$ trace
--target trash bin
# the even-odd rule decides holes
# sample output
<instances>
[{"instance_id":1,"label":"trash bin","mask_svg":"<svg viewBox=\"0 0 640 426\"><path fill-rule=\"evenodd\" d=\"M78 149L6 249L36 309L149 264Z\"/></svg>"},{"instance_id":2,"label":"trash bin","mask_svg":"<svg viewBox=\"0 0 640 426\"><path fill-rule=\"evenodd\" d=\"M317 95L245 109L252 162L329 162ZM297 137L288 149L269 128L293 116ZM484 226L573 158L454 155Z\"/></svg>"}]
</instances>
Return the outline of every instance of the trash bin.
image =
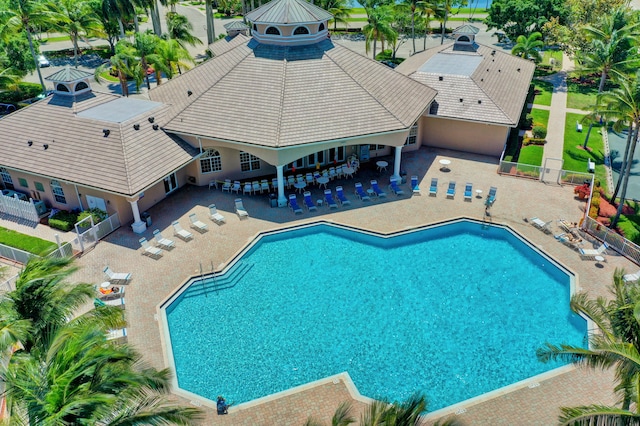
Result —
<instances>
[{"instance_id":1,"label":"trash bin","mask_svg":"<svg viewBox=\"0 0 640 426\"><path fill-rule=\"evenodd\" d=\"M152 224L152 220L150 215L148 212L144 212L142 213L141 214L141 220L145 222L146 222L147 227L150 227Z\"/></svg>"},{"instance_id":2,"label":"trash bin","mask_svg":"<svg viewBox=\"0 0 640 426\"><path fill-rule=\"evenodd\" d=\"M272 193L270 193L269 196L270 206L271 208L275 208L278 207L277 198L276 194Z\"/></svg>"}]
</instances>

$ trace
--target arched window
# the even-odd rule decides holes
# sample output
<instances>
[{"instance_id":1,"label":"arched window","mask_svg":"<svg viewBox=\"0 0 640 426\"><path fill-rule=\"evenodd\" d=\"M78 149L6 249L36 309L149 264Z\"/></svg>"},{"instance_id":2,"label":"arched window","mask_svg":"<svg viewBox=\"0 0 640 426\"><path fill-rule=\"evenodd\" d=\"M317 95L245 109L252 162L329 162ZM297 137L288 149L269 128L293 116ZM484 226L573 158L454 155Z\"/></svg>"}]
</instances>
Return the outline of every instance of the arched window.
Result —
<instances>
[{"instance_id":1,"label":"arched window","mask_svg":"<svg viewBox=\"0 0 640 426\"><path fill-rule=\"evenodd\" d=\"M319 27L319 31L323 31L325 28L324 23L320 23Z\"/></svg>"},{"instance_id":2,"label":"arched window","mask_svg":"<svg viewBox=\"0 0 640 426\"><path fill-rule=\"evenodd\" d=\"M470 42L470 40L468 36L463 36L465 35L461 36L458 39L459 42Z\"/></svg>"},{"instance_id":3,"label":"arched window","mask_svg":"<svg viewBox=\"0 0 640 426\"><path fill-rule=\"evenodd\" d=\"M60 83L56 85L56 90L60 92L69 92L69 88L65 85L61 83Z\"/></svg>"},{"instance_id":4,"label":"arched window","mask_svg":"<svg viewBox=\"0 0 640 426\"><path fill-rule=\"evenodd\" d=\"M221 163L221 157L218 151L214 149L206 149L200 159L201 173L203 174L221 171L222 170Z\"/></svg>"},{"instance_id":5,"label":"arched window","mask_svg":"<svg viewBox=\"0 0 640 426\"><path fill-rule=\"evenodd\" d=\"M294 31L293 35L300 35L309 34L309 30L305 27L297 27Z\"/></svg>"},{"instance_id":6,"label":"arched window","mask_svg":"<svg viewBox=\"0 0 640 426\"><path fill-rule=\"evenodd\" d=\"M278 28L274 27L268 27L265 33L271 35L280 35L280 32Z\"/></svg>"},{"instance_id":7,"label":"arched window","mask_svg":"<svg viewBox=\"0 0 640 426\"><path fill-rule=\"evenodd\" d=\"M78 91L89 88L86 82L80 82L76 85L75 90Z\"/></svg>"}]
</instances>

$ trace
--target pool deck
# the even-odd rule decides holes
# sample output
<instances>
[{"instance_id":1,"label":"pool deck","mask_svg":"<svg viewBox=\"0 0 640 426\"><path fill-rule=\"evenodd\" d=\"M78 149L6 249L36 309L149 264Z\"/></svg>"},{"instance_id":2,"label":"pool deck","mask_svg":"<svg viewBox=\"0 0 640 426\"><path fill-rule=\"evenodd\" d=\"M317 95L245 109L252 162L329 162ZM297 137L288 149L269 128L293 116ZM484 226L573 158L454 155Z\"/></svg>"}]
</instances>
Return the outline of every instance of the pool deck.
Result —
<instances>
[{"instance_id":1,"label":"pool deck","mask_svg":"<svg viewBox=\"0 0 640 426\"><path fill-rule=\"evenodd\" d=\"M206 273L213 265L218 269L229 261L260 232L321 220L325 220L387 233L461 217L485 220L484 199L491 185L498 188L496 202L490 210L492 222L509 226L576 274L578 286L593 297L608 295L605 286L610 283L615 268L620 267L632 272L638 267L609 249L605 262L583 261L576 252L555 240L553 234L561 233L555 221L561 218L578 222L586 204L574 198L573 187L550 185L537 181L498 176L497 159L458 152L423 148L416 152L404 154L402 167L409 175L419 175L421 195L412 194L408 184L402 185L405 195L397 197L391 192L385 198L362 202L353 195L353 183L361 181L366 190L370 178L377 178L385 191L392 169L378 176L375 171L375 158L353 178L329 183L329 189L342 184L352 205L331 210L324 206L315 211L296 215L288 208L270 208L267 195L242 196L250 218L240 221L232 208L235 195L200 187L186 186L149 210L154 224L143 235L152 240L152 231L157 228L176 241L176 247L157 260L142 255L138 244L139 235L134 234L127 223L77 260L80 269L72 280L96 283L104 281L102 270L108 264L115 272L130 272L134 275L125 295L128 339L152 366L163 369L167 366L157 318L157 306L191 275L200 274L200 264ZM546 425L556 423L560 407L588 404L614 404L611 373L571 368L566 372L533 384L519 384L516 389L499 396L456 406L453 414L462 425ZM340 402L352 399L345 382L326 383L244 409L232 408L227 416L217 416L212 405L202 425L301 425L311 416L327 424ZM210 228L203 234L193 231L195 238L187 243L173 236L171 221L178 219L187 230L189 213L196 213ZM0 217L1 226L53 240L53 231L41 225L31 228ZM553 222L551 234L545 234L524 220L534 217ZM214 202L227 221L219 226L208 219L208 205ZM432 177L440 179L437 197L428 196L429 183ZM446 188L450 180L458 182L455 199L446 199ZM465 182L473 182L474 192L472 202L463 200ZM448 172L440 169L440 159L452 160ZM361 401L353 400L357 413L366 406ZM336 262L352 261L335 252ZM476 198L475 189L483 189L482 199ZM319 189L314 189L314 199L321 198ZM73 234L64 234L61 239L68 240ZM393 158L384 157L391 166ZM445 408L440 414L449 414Z\"/></svg>"}]
</instances>

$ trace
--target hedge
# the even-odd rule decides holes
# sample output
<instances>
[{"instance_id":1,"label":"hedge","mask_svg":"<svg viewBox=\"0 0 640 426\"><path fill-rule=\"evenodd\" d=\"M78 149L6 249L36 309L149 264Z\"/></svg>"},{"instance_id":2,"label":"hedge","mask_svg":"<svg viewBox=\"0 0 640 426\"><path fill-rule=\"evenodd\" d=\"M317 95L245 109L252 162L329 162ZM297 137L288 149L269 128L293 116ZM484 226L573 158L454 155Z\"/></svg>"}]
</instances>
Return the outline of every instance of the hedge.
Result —
<instances>
[{"instance_id":1,"label":"hedge","mask_svg":"<svg viewBox=\"0 0 640 426\"><path fill-rule=\"evenodd\" d=\"M57 212L52 216L50 217L48 222L50 227L61 230L66 231L73 229L74 225L77 221L77 215L78 214L61 210Z\"/></svg>"}]
</instances>

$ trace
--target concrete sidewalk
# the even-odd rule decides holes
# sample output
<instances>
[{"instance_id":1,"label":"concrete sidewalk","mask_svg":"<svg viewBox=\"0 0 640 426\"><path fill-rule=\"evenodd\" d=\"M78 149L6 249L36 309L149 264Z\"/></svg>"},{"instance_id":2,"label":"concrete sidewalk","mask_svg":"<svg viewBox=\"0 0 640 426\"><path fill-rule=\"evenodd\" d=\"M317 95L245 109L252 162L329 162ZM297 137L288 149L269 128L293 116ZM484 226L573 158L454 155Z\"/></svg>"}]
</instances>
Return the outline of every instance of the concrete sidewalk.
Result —
<instances>
[{"instance_id":1,"label":"concrete sidewalk","mask_svg":"<svg viewBox=\"0 0 640 426\"><path fill-rule=\"evenodd\" d=\"M543 166L548 159L563 159L565 124L565 120L567 112L567 72L573 70L574 64L572 60L565 54L563 54L563 65L561 71L547 78L540 79L549 82L553 84L553 91L551 101L549 120L547 130L547 142L544 147Z\"/></svg>"}]
</instances>

